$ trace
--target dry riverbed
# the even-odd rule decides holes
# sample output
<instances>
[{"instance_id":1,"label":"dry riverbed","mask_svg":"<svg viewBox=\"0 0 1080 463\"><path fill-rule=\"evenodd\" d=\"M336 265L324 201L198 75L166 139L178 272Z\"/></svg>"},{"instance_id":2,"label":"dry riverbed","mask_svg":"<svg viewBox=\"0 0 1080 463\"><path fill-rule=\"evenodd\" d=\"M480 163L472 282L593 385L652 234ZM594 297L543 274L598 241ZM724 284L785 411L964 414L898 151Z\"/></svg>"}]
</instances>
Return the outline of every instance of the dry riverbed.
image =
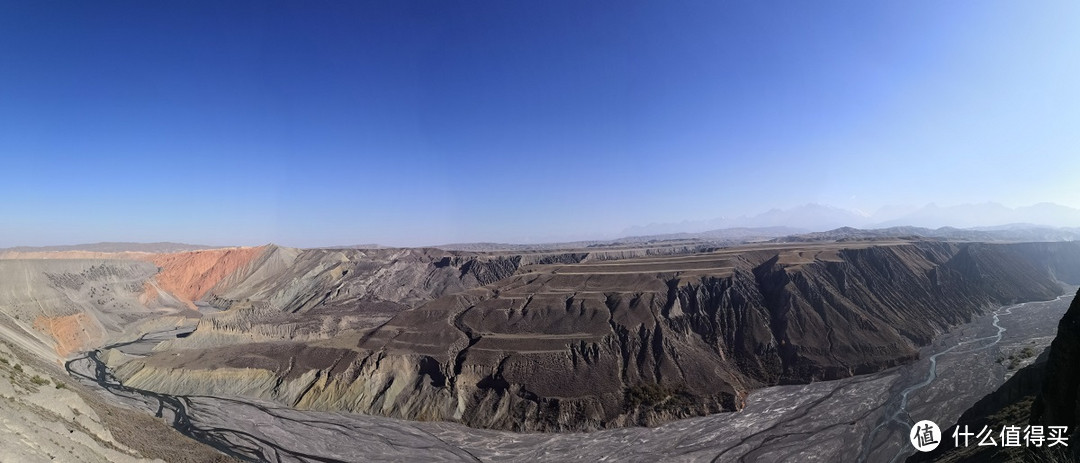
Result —
<instances>
[{"instance_id":1,"label":"dry riverbed","mask_svg":"<svg viewBox=\"0 0 1080 463\"><path fill-rule=\"evenodd\" d=\"M549 461L653 461L660 458L670 461L832 461L857 459L863 461L900 461L913 451L906 436L912 422L930 418L946 429L971 404L1000 385L1011 370L1002 359L1028 348L1041 351L1053 337L1057 321L1072 299L1064 296L1055 301L1030 303L996 309L973 323L952 330L924 349L920 361L880 373L807 385L766 388L751 394L743 411L677 421L654 428L626 428L586 433L528 434L474 429L451 423L414 422L354 414L300 411L276 404L236 398L197 396L163 396L122 387L96 370L102 365L89 355L68 365L84 384L98 388L109 398L178 423L185 433L242 458L272 461L396 461L420 458L429 461L519 461L523 459Z\"/></svg>"}]
</instances>

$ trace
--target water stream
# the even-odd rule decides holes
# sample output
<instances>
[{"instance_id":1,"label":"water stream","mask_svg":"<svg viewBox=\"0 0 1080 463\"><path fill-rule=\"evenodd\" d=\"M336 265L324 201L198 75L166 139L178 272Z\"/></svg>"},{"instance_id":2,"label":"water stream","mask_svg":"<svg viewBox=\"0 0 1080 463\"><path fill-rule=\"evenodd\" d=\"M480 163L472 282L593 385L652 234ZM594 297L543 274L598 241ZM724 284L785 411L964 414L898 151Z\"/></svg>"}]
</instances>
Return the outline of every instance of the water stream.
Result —
<instances>
[{"instance_id":1,"label":"water stream","mask_svg":"<svg viewBox=\"0 0 1080 463\"><path fill-rule=\"evenodd\" d=\"M383 461L421 460L428 461L657 461L851 461L888 462L901 460L915 450L906 440L911 424L920 419L934 419L943 429L951 425L963 410L1004 381L1005 368L995 362L999 350L1037 339L1046 344L1056 331L1056 324L1071 298L1063 296L1055 300L1002 307L974 323L957 327L925 349L921 361L875 374L803 385L764 388L751 394L743 411L675 421L655 428L627 428L590 432L543 434L473 429L455 423L407 421L367 415L297 410L277 404L251 399L203 396L173 396L125 387L111 375L94 350L66 363L71 376L101 389L115 399L168 420L178 431L242 460L286 462ZM183 333L172 331L149 334L133 342L109 345L133 355L147 354L155 343Z\"/></svg>"}]
</instances>

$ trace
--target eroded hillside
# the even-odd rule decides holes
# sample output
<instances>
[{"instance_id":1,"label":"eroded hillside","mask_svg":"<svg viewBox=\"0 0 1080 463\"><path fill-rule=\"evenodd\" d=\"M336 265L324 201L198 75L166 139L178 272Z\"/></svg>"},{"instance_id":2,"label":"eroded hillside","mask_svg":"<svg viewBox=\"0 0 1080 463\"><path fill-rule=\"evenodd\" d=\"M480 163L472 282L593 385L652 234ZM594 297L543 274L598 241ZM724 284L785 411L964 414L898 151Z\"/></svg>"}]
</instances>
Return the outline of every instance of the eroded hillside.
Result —
<instances>
[{"instance_id":1,"label":"eroded hillside","mask_svg":"<svg viewBox=\"0 0 1080 463\"><path fill-rule=\"evenodd\" d=\"M165 291L160 291L153 281L158 269L149 262L133 260L103 259L19 259L0 261L0 315L13 327L17 327L18 338L25 343L35 343L53 347L59 359L73 352L102 345L109 339L137 333L142 329L140 323L153 319L171 319L174 324L198 314L186 314L182 303Z\"/></svg>"},{"instance_id":2,"label":"eroded hillside","mask_svg":"<svg viewBox=\"0 0 1080 463\"><path fill-rule=\"evenodd\" d=\"M875 371L914 359L919 347L953 325L968 321L988 307L1012 302L1051 299L1063 293L1058 279L1075 283L1080 247L1073 243L1022 245L928 242L778 245L668 256L637 250L622 254L462 255L430 250L270 250L221 280L204 298L227 311L205 316L192 336L170 342L163 353L140 359L113 358L117 374L131 386L175 394L239 395L270 399L303 408L352 411L412 419L461 421L472 426L520 430L576 430L661 422L680 417L737 409L750 390L767 385L837 378Z\"/></svg>"},{"instance_id":3,"label":"eroded hillside","mask_svg":"<svg viewBox=\"0 0 1080 463\"><path fill-rule=\"evenodd\" d=\"M516 272L522 262L571 262L581 258L582 254L482 255L428 249L332 250L301 250L270 245L258 247L224 248L169 253L62 251L6 254L0 261L0 315L19 328L19 337L53 348L57 358L119 340L133 339L156 328L201 323L196 339L212 343L249 342L262 339L323 339L340 330L375 327L399 312L441 296L495 282Z\"/></svg>"}]
</instances>

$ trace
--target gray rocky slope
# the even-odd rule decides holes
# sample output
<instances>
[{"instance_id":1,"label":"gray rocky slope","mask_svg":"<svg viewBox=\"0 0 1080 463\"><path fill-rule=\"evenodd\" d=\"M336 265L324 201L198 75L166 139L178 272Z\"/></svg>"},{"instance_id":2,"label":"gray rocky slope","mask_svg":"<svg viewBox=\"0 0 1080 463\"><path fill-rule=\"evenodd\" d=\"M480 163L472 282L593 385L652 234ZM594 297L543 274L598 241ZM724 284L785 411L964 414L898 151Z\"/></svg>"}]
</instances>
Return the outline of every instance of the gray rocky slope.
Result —
<instances>
[{"instance_id":1,"label":"gray rocky slope","mask_svg":"<svg viewBox=\"0 0 1080 463\"><path fill-rule=\"evenodd\" d=\"M411 419L456 421L478 427L518 430L584 430L668 421L675 418L739 409L749 390L768 385L829 379L876 371L915 359L918 348L953 325L968 321L989 307L1014 302L1052 299L1064 291L1059 282L1080 283L1080 243L998 244L896 241L757 246L713 251L625 249L602 253L470 254L431 250L291 250L274 247L219 283L203 299L227 311L204 316L193 335L164 344L160 352L145 358L109 357L119 377L131 386L175 394L238 395L279 401L300 408L350 411Z\"/></svg>"}]
</instances>

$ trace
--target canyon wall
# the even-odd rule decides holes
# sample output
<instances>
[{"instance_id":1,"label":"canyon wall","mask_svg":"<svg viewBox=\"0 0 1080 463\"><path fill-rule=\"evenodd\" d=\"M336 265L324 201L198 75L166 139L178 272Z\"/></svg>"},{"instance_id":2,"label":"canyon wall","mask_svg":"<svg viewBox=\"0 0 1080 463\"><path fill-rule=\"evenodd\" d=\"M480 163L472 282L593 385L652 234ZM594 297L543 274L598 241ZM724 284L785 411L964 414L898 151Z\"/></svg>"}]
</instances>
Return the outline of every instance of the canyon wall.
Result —
<instances>
[{"instance_id":1,"label":"canyon wall","mask_svg":"<svg viewBox=\"0 0 1080 463\"><path fill-rule=\"evenodd\" d=\"M1032 406L1031 419L1032 424L1048 426L1068 426L1071 433L1070 445L1080 439L1080 374L1080 292L1059 322L1057 335L1051 345L1043 374L1042 389Z\"/></svg>"},{"instance_id":2,"label":"canyon wall","mask_svg":"<svg viewBox=\"0 0 1080 463\"><path fill-rule=\"evenodd\" d=\"M1064 291L1059 282L1079 283L1080 261L1059 257L1078 252L1078 243L998 244L917 242L779 245L670 256L638 254L625 259L591 259L589 254L550 256L523 264L522 256L416 256L417 250L381 250L398 263L366 269L360 264L329 265L326 250L316 266L301 266L302 252L287 266L301 285L320 280L317 291L290 289L278 279L259 277L257 268L210 291L207 299L231 307L231 311L206 317L194 335L169 345L170 351L117 366L117 375L131 386L176 394L235 394L275 400L302 408L351 411L411 419L452 420L478 427L531 431L584 430L661 422L683 417L738 409L750 390L769 385L824 380L877 371L917 358L917 349L953 325L968 322L991 307L1015 302L1052 299ZM420 301L415 309L397 311L371 327L335 325L330 336L312 326L307 337L284 332L243 343L199 343L200 332L228 328L240 333L249 328L236 324L209 329L211 321L246 312L251 327L270 312L253 309L261 304L277 314L358 307L359 301ZM345 283L340 275L368 275ZM410 259L428 263L410 266Z\"/></svg>"}]
</instances>

